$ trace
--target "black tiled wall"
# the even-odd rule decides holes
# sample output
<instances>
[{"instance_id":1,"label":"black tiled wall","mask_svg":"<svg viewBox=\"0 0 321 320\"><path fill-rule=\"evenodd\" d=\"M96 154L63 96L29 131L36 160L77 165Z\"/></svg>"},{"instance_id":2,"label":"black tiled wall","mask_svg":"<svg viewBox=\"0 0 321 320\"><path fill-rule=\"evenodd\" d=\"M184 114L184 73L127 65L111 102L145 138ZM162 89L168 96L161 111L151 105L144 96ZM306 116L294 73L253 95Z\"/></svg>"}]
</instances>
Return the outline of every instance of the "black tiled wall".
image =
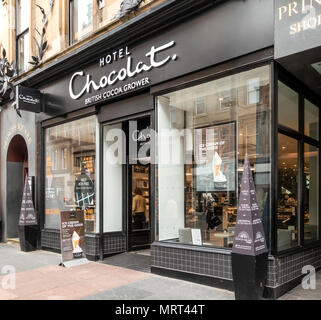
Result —
<instances>
[{"instance_id":1,"label":"black tiled wall","mask_svg":"<svg viewBox=\"0 0 321 320\"><path fill-rule=\"evenodd\" d=\"M41 231L41 247L45 249L52 249L56 251L60 251L61 249L60 231L58 230L51 230L45 229ZM85 236L85 250L87 255L94 256L99 256L99 236L94 234Z\"/></svg>"},{"instance_id":2,"label":"black tiled wall","mask_svg":"<svg viewBox=\"0 0 321 320\"><path fill-rule=\"evenodd\" d=\"M103 239L103 251L104 255L108 255L113 254L124 252L127 250L126 245L126 235L124 234L104 234Z\"/></svg>"},{"instance_id":3,"label":"black tiled wall","mask_svg":"<svg viewBox=\"0 0 321 320\"><path fill-rule=\"evenodd\" d=\"M151 248L151 267L161 268L207 276L228 280L232 280L231 256L230 252L225 251L213 248L196 247L185 245L180 245L167 243L155 242ZM269 256L267 286L274 288L280 286L301 276L302 268L307 265L312 265L317 268L321 266L321 248L315 248L298 253L278 258L278 257Z\"/></svg>"}]
</instances>

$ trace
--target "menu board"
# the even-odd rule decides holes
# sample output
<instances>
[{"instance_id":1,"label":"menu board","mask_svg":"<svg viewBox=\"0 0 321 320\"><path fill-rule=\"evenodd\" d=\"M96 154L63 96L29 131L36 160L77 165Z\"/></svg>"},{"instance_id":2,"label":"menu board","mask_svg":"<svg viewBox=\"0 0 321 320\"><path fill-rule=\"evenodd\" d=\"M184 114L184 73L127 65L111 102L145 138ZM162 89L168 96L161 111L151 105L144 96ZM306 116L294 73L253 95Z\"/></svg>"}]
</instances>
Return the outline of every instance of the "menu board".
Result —
<instances>
[{"instance_id":1,"label":"menu board","mask_svg":"<svg viewBox=\"0 0 321 320\"><path fill-rule=\"evenodd\" d=\"M267 252L267 248L265 238L262 221L261 220L256 195L255 187L249 161L246 154L239 201L239 204L235 229L235 235L232 252L235 253L254 256Z\"/></svg>"},{"instance_id":2,"label":"menu board","mask_svg":"<svg viewBox=\"0 0 321 320\"><path fill-rule=\"evenodd\" d=\"M196 168L196 191L201 192L226 191L235 191L236 185L236 127L235 122L230 122L224 124L201 128L195 130L195 146L196 152L195 156Z\"/></svg>"},{"instance_id":3,"label":"menu board","mask_svg":"<svg viewBox=\"0 0 321 320\"><path fill-rule=\"evenodd\" d=\"M22 200L21 209L19 219L19 223L17 223L21 226L29 226L36 225L38 224L37 220L37 216L35 210L33 200L33 181L34 177L25 177L25 182Z\"/></svg>"},{"instance_id":4,"label":"menu board","mask_svg":"<svg viewBox=\"0 0 321 320\"><path fill-rule=\"evenodd\" d=\"M84 230L84 212L79 210L79 211L60 211L61 231L61 253L63 262L81 258L85 258L85 252L84 247L85 243Z\"/></svg>"}]
</instances>

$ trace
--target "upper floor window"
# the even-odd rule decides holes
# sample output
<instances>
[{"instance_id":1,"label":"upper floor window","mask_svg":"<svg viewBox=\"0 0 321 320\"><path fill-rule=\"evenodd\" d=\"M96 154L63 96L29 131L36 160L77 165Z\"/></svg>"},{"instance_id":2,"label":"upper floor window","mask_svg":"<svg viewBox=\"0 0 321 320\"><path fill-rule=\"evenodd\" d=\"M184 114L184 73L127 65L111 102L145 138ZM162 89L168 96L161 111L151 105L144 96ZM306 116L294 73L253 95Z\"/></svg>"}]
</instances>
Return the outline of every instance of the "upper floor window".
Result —
<instances>
[{"instance_id":1,"label":"upper floor window","mask_svg":"<svg viewBox=\"0 0 321 320\"><path fill-rule=\"evenodd\" d=\"M93 31L93 0L71 0L70 3L70 45L80 40L86 36Z\"/></svg>"},{"instance_id":2,"label":"upper floor window","mask_svg":"<svg viewBox=\"0 0 321 320\"><path fill-rule=\"evenodd\" d=\"M16 5L16 47L17 53L16 51L18 71L19 73L24 71L28 68L29 54L29 31L30 9L30 0L17 0Z\"/></svg>"}]
</instances>

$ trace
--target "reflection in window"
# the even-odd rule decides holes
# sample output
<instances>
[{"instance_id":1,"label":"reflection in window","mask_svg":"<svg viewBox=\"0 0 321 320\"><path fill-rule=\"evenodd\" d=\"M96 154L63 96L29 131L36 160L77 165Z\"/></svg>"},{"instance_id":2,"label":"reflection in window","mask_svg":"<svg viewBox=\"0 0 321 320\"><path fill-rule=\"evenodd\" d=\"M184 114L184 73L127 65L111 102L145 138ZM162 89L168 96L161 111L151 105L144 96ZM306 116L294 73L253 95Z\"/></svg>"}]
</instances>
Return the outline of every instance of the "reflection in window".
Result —
<instances>
[{"instance_id":1,"label":"reflection in window","mask_svg":"<svg viewBox=\"0 0 321 320\"><path fill-rule=\"evenodd\" d=\"M314 139L319 140L319 109L313 104L307 100L305 100L305 113L304 117L305 121L304 131L305 135L309 136Z\"/></svg>"},{"instance_id":2,"label":"reflection in window","mask_svg":"<svg viewBox=\"0 0 321 320\"><path fill-rule=\"evenodd\" d=\"M314 241L319 239L318 229L319 225L319 151L317 148L307 144L305 144L304 159L304 239L305 243L307 242Z\"/></svg>"},{"instance_id":3,"label":"reflection in window","mask_svg":"<svg viewBox=\"0 0 321 320\"><path fill-rule=\"evenodd\" d=\"M284 135L280 134L278 136L278 154L279 158L278 163L278 196L277 219L277 237L278 249L279 251L293 247L298 245L298 141Z\"/></svg>"},{"instance_id":4,"label":"reflection in window","mask_svg":"<svg viewBox=\"0 0 321 320\"><path fill-rule=\"evenodd\" d=\"M298 121L299 121L299 94L284 84L280 81L278 81L278 113L279 123L294 130L298 131L299 129Z\"/></svg>"},{"instance_id":5,"label":"reflection in window","mask_svg":"<svg viewBox=\"0 0 321 320\"><path fill-rule=\"evenodd\" d=\"M248 153L256 185L257 197L264 223L267 238L269 228L268 224L270 185L270 80L269 67L266 66L165 95L158 98L158 167L157 180L158 240L222 247L232 247L237 214L238 194L241 180L245 154Z\"/></svg>"},{"instance_id":6,"label":"reflection in window","mask_svg":"<svg viewBox=\"0 0 321 320\"><path fill-rule=\"evenodd\" d=\"M96 232L96 195L95 188L96 134L95 135L96 122L95 115L90 117L60 125L46 130L45 134L46 148L46 168L45 191L45 228L59 229L59 217L60 211L65 211L79 209L85 210L85 222L86 232Z\"/></svg>"},{"instance_id":7,"label":"reflection in window","mask_svg":"<svg viewBox=\"0 0 321 320\"><path fill-rule=\"evenodd\" d=\"M72 14L72 44L80 40L93 31L93 19L92 4L93 0L72 0L71 4L72 6L71 10Z\"/></svg>"}]
</instances>

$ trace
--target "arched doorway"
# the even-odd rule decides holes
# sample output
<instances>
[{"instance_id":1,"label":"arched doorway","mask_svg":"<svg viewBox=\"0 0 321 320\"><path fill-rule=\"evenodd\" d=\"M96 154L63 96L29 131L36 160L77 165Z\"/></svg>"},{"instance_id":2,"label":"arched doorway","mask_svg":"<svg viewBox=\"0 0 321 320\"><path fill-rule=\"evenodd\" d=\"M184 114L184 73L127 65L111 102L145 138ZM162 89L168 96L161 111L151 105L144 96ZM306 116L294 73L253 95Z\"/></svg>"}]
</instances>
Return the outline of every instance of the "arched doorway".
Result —
<instances>
[{"instance_id":1,"label":"arched doorway","mask_svg":"<svg viewBox=\"0 0 321 320\"><path fill-rule=\"evenodd\" d=\"M23 190L24 182L25 178L28 174L28 152L26 143L24 139L21 135L17 134L13 138L10 143L8 148L7 159L7 228L7 238L18 238L18 224L20 212Z\"/></svg>"}]
</instances>

